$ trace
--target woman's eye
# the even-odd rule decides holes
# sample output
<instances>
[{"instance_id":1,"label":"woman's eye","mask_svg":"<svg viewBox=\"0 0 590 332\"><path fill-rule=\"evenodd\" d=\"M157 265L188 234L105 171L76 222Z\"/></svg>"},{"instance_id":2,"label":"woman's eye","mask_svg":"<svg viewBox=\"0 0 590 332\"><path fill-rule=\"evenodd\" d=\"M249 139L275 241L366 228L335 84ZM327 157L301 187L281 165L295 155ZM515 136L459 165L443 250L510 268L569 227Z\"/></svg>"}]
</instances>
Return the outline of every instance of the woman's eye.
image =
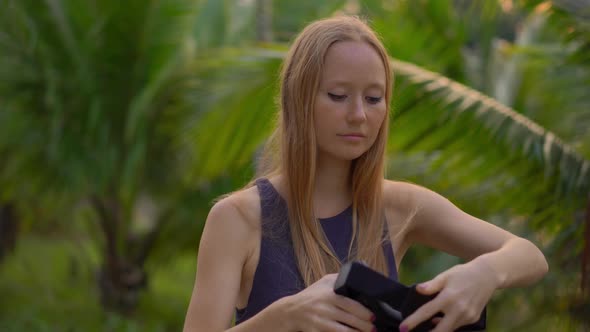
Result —
<instances>
[{"instance_id":1,"label":"woman's eye","mask_svg":"<svg viewBox=\"0 0 590 332\"><path fill-rule=\"evenodd\" d=\"M346 95L339 95L331 93L328 93L328 95L332 100L337 101L343 101L346 97Z\"/></svg>"},{"instance_id":2,"label":"woman's eye","mask_svg":"<svg viewBox=\"0 0 590 332\"><path fill-rule=\"evenodd\" d=\"M368 103L373 104L378 104L380 101L381 103L382 97L373 97L367 96L366 99Z\"/></svg>"}]
</instances>

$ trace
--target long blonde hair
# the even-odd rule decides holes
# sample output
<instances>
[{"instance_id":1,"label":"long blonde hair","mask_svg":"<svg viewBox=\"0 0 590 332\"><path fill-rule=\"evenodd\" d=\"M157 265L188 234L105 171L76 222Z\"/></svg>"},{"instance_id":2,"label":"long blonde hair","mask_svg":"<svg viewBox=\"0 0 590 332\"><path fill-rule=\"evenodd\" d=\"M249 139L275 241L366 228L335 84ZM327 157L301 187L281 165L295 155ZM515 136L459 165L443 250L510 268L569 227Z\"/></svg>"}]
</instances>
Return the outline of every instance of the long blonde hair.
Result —
<instances>
[{"instance_id":1,"label":"long blonde hair","mask_svg":"<svg viewBox=\"0 0 590 332\"><path fill-rule=\"evenodd\" d=\"M387 111L375 142L370 149L352 162L350 182L352 193L353 219L353 240L349 249L349 256L354 259L362 260L370 266L386 274L388 270L381 244L384 240L384 215L382 199L384 172L384 156L388 133L389 113L393 78L386 50L374 32L359 17L341 16L312 22L295 39L283 63L280 82L279 111L276 128L265 147L257 177L282 174L287 182L287 201L292 239L299 270L306 285L310 285L327 273L338 272L340 262L328 245L323 231L313 212L313 191L315 180L316 156L316 141L313 122L313 107L324 65L324 58L330 46L338 41L357 41L366 42L378 52L385 68L386 84L385 100Z\"/></svg>"}]
</instances>

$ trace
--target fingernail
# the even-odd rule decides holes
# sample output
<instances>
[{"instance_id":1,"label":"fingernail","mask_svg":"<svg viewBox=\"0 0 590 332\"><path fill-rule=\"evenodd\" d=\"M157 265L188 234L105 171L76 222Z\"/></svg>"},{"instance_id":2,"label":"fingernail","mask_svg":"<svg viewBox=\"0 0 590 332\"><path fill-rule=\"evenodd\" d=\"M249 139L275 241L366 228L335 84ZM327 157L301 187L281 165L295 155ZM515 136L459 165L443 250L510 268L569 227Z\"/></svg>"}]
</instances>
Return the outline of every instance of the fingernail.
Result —
<instances>
[{"instance_id":1,"label":"fingernail","mask_svg":"<svg viewBox=\"0 0 590 332\"><path fill-rule=\"evenodd\" d=\"M377 331L376 327L373 327L372 332L377 332Z\"/></svg>"},{"instance_id":2,"label":"fingernail","mask_svg":"<svg viewBox=\"0 0 590 332\"><path fill-rule=\"evenodd\" d=\"M408 327L406 325L402 325L399 327L399 331L402 332L408 332Z\"/></svg>"}]
</instances>

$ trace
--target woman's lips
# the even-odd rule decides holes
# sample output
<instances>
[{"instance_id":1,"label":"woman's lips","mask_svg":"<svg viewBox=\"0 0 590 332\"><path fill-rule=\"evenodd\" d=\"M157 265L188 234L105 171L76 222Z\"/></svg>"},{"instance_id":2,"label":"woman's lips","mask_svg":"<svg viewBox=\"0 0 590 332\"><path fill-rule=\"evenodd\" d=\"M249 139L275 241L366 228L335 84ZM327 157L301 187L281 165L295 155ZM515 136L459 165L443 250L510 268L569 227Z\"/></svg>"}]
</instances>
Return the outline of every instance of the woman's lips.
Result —
<instances>
[{"instance_id":1,"label":"woman's lips","mask_svg":"<svg viewBox=\"0 0 590 332\"><path fill-rule=\"evenodd\" d=\"M366 137L362 134L353 133L349 134L343 134L337 135L347 140L354 141L358 141L363 139Z\"/></svg>"}]
</instances>

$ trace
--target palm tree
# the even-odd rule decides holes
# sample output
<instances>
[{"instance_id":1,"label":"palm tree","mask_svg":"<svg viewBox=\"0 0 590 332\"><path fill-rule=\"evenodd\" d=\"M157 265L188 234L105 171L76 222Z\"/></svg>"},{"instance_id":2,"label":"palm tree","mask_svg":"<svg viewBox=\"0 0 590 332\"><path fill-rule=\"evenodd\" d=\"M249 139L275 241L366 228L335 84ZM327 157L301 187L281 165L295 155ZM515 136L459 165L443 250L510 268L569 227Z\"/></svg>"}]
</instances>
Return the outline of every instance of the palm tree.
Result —
<instances>
[{"instance_id":1,"label":"palm tree","mask_svg":"<svg viewBox=\"0 0 590 332\"><path fill-rule=\"evenodd\" d=\"M256 35L255 15L269 15L272 39L285 43L308 21L337 11L355 11L369 15L390 51L397 79L389 154L390 177L421 183L450 197L469 212L519 231L543 244L551 261L568 273L547 278L548 296L534 295L547 306L531 309L533 313L563 313L559 303L547 299L565 289L564 283L575 279L583 241L582 219L574 216L584 207L590 187L590 174L585 131L565 142L552 129L551 122L536 123L515 110L524 109L521 89L511 98L513 109L482 93L493 95L493 81L502 79L488 73L495 59L494 30L499 21L513 27L537 7L531 2L514 13L505 13L496 0L471 5L461 1L329 1L297 6L288 1L273 2L271 15L268 2L239 1L129 1L122 7L118 1L58 1L4 0L0 29L0 101L0 150L7 161L0 169L0 182L13 193L6 196L23 210L24 203L32 203L53 216L72 217L72 209L90 209L101 231L102 265L98 273L105 306L127 311L137 302L138 290L146 285L145 259L195 246L192 239L202 225L193 219L206 213L210 199L248 180L252 173L252 156L268 135L275 110L276 76L287 45L267 43L268 24ZM561 56L577 58L570 69L588 68L580 50L586 45L575 40ZM548 21L578 27L576 18L553 7ZM554 101L535 99L550 106L530 115L554 113ZM139 218L138 206L147 206L154 211L148 218ZM498 316L508 327L532 322L507 320L508 314ZM580 102L589 102L581 97L569 106L572 114L578 114ZM564 34L551 23L546 24L560 41ZM483 19L465 20L459 15L467 11ZM521 58L513 65L518 68L529 62ZM505 26L503 36L517 35ZM476 44L474 32L485 36ZM515 297L498 299L508 304Z\"/></svg>"},{"instance_id":2,"label":"palm tree","mask_svg":"<svg viewBox=\"0 0 590 332\"><path fill-rule=\"evenodd\" d=\"M20 188L21 182L29 185L11 196L23 211L26 203L32 203L34 209L43 206L54 217L71 218L79 209L92 209L102 234L97 240L102 244L103 260L98 277L103 302L106 307L126 311L136 305L138 292L147 282L143 266L161 223L174 207L169 200L158 197L159 213L151 224L138 231L134 219L134 210L140 197L152 198L176 191L176 152L171 144L175 129L187 117L192 116L198 109L174 107L185 89L190 89L193 76L185 77L183 70L188 54L183 48L191 30L197 5L192 1L127 1L123 7L118 1L7 1L2 3L0 64L2 81L0 94L2 101L0 131L2 135L0 149L8 162L3 167L1 182L10 188Z\"/></svg>"}]
</instances>

